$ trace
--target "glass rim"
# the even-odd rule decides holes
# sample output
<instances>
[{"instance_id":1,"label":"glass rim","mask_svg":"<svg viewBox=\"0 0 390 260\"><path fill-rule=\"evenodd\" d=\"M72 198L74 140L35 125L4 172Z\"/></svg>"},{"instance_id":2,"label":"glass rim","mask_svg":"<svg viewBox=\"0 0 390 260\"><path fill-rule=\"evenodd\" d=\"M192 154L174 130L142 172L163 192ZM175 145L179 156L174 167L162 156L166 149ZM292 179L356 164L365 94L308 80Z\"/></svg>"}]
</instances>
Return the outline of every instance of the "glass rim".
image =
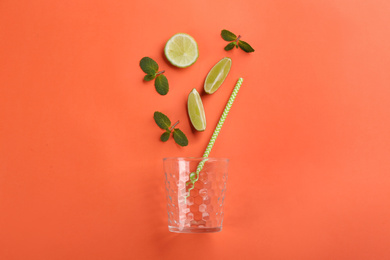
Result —
<instances>
[{"instance_id":1,"label":"glass rim","mask_svg":"<svg viewBox=\"0 0 390 260\"><path fill-rule=\"evenodd\" d=\"M162 161L172 160L176 160L181 161L179 160L188 161L201 161L205 159L207 159L207 161L224 161L229 162L229 160L228 158L218 157L166 157L162 159L164 160Z\"/></svg>"}]
</instances>

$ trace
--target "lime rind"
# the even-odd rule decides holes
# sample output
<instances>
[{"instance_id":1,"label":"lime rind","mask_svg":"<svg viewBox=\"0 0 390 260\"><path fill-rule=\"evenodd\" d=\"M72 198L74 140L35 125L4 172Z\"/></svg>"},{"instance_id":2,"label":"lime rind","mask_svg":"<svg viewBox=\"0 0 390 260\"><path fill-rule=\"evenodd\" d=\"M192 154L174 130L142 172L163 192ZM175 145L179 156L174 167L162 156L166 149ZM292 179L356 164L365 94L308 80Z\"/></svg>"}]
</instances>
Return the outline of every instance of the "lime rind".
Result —
<instances>
[{"instance_id":1,"label":"lime rind","mask_svg":"<svg viewBox=\"0 0 390 260\"><path fill-rule=\"evenodd\" d=\"M202 101L200 96L197 90L194 88L190 93L188 97L187 107L190 120L194 128L198 131L204 131L206 128L206 118L204 109Z\"/></svg>"},{"instance_id":2,"label":"lime rind","mask_svg":"<svg viewBox=\"0 0 390 260\"><path fill-rule=\"evenodd\" d=\"M205 80L204 87L205 92L209 94L212 94L217 91L222 84L226 78L231 68L231 66L232 62L230 58L226 57L217 62L207 75Z\"/></svg>"},{"instance_id":3,"label":"lime rind","mask_svg":"<svg viewBox=\"0 0 390 260\"><path fill-rule=\"evenodd\" d=\"M198 45L193 37L185 33L177 33L168 40L165 46L164 51L166 57L169 62L173 65L177 67L184 68L188 67L195 63L199 56Z\"/></svg>"}]
</instances>

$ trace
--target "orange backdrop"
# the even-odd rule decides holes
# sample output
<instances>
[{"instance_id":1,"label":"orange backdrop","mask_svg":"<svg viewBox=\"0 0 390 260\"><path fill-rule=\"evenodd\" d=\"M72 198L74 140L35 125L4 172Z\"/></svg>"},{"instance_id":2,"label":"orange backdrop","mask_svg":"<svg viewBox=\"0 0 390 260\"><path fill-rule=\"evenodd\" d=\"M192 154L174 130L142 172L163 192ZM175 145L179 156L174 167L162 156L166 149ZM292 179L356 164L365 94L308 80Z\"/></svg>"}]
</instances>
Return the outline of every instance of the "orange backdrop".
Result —
<instances>
[{"instance_id":1,"label":"orange backdrop","mask_svg":"<svg viewBox=\"0 0 390 260\"><path fill-rule=\"evenodd\" d=\"M326 259L390 259L390 2L385 0L297 1L272 0L212 1L103 1L23 1L1 0L0 8L0 259ZM176 234L168 233L162 158L168 156L201 156L238 77L245 78L242 87L210 156L231 158L223 232L214 234ZM192 87L201 92L206 74L215 63L226 55L232 58L232 68L224 84L215 94L203 97L209 127L205 132L196 133L191 129L186 109L186 98ZM177 32L187 32L198 41L200 57L190 68L178 69L168 64L163 55L164 43ZM153 113L157 109L176 121L189 138L189 146L181 148L171 140L165 144L158 140L162 132L153 122ZM150 56L159 63L170 83L168 96L157 95L152 82L144 82L138 61L144 56ZM228 29L242 36L256 51L248 55L240 50L224 51L225 42L220 37L220 29Z\"/></svg>"}]
</instances>

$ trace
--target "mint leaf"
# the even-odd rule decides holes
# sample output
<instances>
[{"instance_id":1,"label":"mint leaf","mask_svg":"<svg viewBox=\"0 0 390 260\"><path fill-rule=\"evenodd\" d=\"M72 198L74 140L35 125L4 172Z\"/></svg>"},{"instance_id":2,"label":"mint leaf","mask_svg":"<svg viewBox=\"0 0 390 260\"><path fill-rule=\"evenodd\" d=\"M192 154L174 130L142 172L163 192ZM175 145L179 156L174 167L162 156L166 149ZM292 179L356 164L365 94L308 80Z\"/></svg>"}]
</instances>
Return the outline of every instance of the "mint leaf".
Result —
<instances>
[{"instance_id":1,"label":"mint leaf","mask_svg":"<svg viewBox=\"0 0 390 260\"><path fill-rule=\"evenodd\" d=\"M234 48L235 44L235 42L233 42L229 43L229 44L225 46L224 50L228 51Z\"/></svg>"},{"instance_id":2,"label":"mint leaf","mask_svg":"<svg viewBox=\"0 0 390 260\"><path fill-rule=\"evenodd\" d=\"M181 146L187 146L188 144L188 140L184 133L179 129L174 129L173 136L174 139L177 144Z\"/></svg>"},{"instance_id":3,"label":"mint leaf","mask_svg":"<svg viewBox=\"0 0 390 260\"><path fill-rule=\"evenodd\" d=\"M167 131L163 133L160 138L161 141L165 142L169 139L170 135L171 132L169 131Z\"/></svg>"},{"instance_id":4,"label":"mint leaf","mask_svg":"<svg viewBox=\"0 0 390 260\"><path fill-rule=\"evenodd\" d=\"M158 71L158 64L152 59L148 57L143 57L140 61L140 66L141 68L146 74L153 75Z\"/></svg>"},{"instance_id":5,"label":"mint leaf","mask_svg":"<svg viewBox=\"0 0 390 260\"><path fill-rule=\"evenodd\" d=\"M156 123L160 128L168 131L170 126L171 126L171 122L167 116L160 112L156 111L155 113L154 111L154 119Z\"/></svg>"},{"instance_id":6,"label":"mint leaf","mask_svg":"<svg viewBox=\"0 0 390 260\"><path fill-rule=\"evenodd\" d=\"M227 30L222 30L221 33L222 38L226 41L233 41L237 39L237 36L233 33Z\"/></svg>"},{"instance_id":7,"label":"mint leaf","mask_svg":"<svg viewBox=\"0 0 390 260\"><path fill-rule=\"evenodd\" d=\"M157 92L161 95L165 95L167 94L169 90L169 86L167 78L166 79L165 75L160 74L160 75L156 77L155 82L155 87Z\"/></svg>"},{"instance_id":8,"label":"mint leaf","mask_svg":"<svg viewBox=\"0 0 390 260\"><path fill-rule=\"evenodd\" d=\"M149 75L145 75L144 78L145 81L149 81L153 80L156 76L155 74L153 75L147 74Z\"/></svg>"},{"instance_id":9,"label":"mint leaf","mask_svg":"<svg viewBox=\"0 0 390 260\"><path fill-rule=\"evenodd\" d=\"M250 52L254 52L255 51L247 42L239 40L238 42L238 46L243 50L248 53Z\"/></svg>"}]
</instances>

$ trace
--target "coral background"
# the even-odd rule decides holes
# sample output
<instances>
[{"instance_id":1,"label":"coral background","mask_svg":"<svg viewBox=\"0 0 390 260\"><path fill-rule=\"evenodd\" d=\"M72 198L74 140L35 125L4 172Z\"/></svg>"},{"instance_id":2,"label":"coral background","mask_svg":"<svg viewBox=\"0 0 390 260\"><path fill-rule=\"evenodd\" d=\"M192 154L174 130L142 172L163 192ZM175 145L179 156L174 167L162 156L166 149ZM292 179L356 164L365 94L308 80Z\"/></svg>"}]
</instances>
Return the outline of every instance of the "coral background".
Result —
<instances>
[{"instance_id":1,"label":"coral background","mask_svg":"<svg viewBox=\"0 0 390 260\"><path fill-rule=\"evenodd\" d=\"M385 0L295 1L272 0L212 1L123 1L96 0L92 1L23 1L1 0L0 8L0 259L300 259L390 259L390 2ZM214 234L176 234L168 232L162 158L169 156L201 156L238 77L245 78L242 87L210 156L230 158L230 163L223 232ZM205 132L196 133L192 130L186 112L186 98L193 87L201 91L205 77L212 66L224 56L232 57L232 68L223 86L213 95L203 97L208 126ZM164 43L177 32L185 32L193 36L199 44L200 57L194 65L185 69L178 69L168 64L163 55ZM187 134L190 144L183 148L170 141L164 144L158 140L162 132L153 122L153 113L156 109L166 114L173 120L180 120L179 128ZM170 82L170 92L165 96L157 95L152 82L144 82L138 63L144 55L157 61ZM228 29L240 35L257 50L249 55L240 50L224 51L225 42L220 37L220 29Z\"/></svg>"}]
</instances>

